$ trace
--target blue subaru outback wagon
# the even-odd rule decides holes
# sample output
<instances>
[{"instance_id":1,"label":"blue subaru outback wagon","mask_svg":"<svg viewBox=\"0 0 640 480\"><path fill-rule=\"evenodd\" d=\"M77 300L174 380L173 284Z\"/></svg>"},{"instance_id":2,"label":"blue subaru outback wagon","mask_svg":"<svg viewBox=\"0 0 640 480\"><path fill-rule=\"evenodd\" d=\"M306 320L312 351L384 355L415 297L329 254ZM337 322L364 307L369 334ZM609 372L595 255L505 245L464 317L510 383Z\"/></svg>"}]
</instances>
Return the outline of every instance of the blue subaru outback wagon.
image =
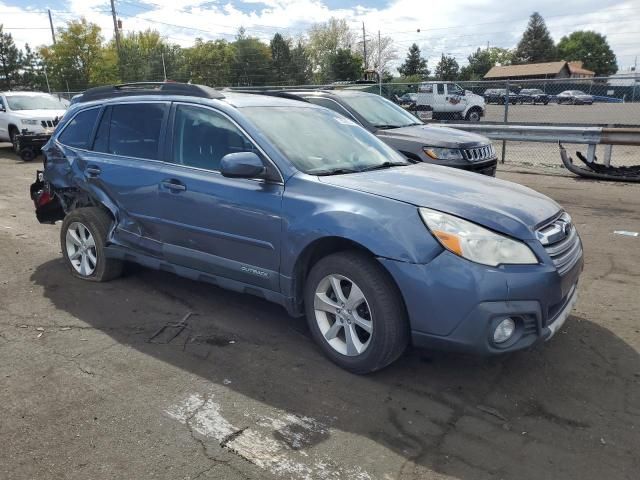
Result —
<instances>
[{"instance_id":1,"label":"blue subaru outback wagon","mask_svg":"<svg viewBox=\"0 0 640 480\"><path fill-rule=\"evenodd\" d=\"M44 149L45 165L31 189L38 219L45 224L62 220L60 236L62 253L72 275L89 281L107 281L121 274L123 262L132 262L258 296L283 305L292 316L306 315L313 337L330 360L353 372L364 373L378 370L398 358L410 342L417 346L490 354L520 350L550 338L562 326L576 302L578 278L583 267L581 242L569 215L552 200L523 186L473 173L423 163L413 164L355 123L327 109L302 102L268 96L216 91L207 87L181 84L103 86L84 93L66 114Z\"/></svg>"}]
</instances>

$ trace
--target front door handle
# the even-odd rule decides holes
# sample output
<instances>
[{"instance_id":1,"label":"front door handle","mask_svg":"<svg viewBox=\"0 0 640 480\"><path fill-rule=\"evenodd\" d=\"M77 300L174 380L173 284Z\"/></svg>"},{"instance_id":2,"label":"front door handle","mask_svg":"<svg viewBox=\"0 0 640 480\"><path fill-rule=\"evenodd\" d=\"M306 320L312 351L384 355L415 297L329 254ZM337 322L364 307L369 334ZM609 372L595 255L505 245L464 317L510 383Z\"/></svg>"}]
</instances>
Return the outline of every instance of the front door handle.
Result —
<instances>
[{"instance_id":1,"label":"front door handle","mask_svg":"<svg viewBox=\"0 0 640 480\"><path fill-rule=\"evenodd\" d=\"M101 170L99 167L91 165L86 168L86 173L91 177L96 177L100 175L101 171Z\"/></svg>"},{"instance_id":2,"label":"front door handle","mask_svg":"<svg viewBox=\"0 0 640 480\"><path fill-rule=\"evenodd\" d=\"M172 191L184 191L186 190L186 186L182 183L176 180L168 179L169 180L164 180L161 182L161 186Z\"/></svg>"}]
</instances>

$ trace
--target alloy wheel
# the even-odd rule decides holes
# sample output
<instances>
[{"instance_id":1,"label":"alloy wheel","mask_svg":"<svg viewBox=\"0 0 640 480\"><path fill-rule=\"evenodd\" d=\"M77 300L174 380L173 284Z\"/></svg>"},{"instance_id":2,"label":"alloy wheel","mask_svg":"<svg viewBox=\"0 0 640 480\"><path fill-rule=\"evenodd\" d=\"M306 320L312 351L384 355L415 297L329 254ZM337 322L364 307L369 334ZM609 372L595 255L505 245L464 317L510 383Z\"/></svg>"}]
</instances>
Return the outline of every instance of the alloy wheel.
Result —
<instances>
[{"instance_id":1,"label":"alloy wheel","mask_svg":"<svg viewBox=\"0 0 640 480\"><path fill-rule=\"evenodd\" d=\"M350 356L357 356L363 354L370 345L373 332L373 320L368 303L361 289L351 280L343 275L332 274L325 277L319 282L314 295L314 307L315 319L321 333L326 341L334 350L343 355Z\"/></svg>"},{"instance_id":2,"label":"alloy wheel","mask_svg":"<svg viewBox=\"0 0 640 480\"><path fill-rule=\"evenodd\" d=\"M74 222L70 224L65 236L65 240L68 259L74 269L82 276L91 276L97 267L97 252L94 238L88 228L83 224L79 222Z\"/></svg>"}]
</instances>

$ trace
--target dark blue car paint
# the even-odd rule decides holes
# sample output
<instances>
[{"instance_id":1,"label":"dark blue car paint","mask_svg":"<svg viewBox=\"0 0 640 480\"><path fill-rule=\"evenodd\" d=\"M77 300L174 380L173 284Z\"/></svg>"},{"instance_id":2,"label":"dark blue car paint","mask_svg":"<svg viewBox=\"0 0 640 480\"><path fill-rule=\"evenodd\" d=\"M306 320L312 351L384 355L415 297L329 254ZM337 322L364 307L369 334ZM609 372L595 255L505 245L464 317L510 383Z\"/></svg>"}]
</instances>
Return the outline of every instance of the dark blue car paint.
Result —
<instances>
[{"instance_id":1,"label":"dark blue car paint","mask_svg":"<svg viewBox=\"0 0 640 480\"><path fill-rule=\"evenodd\" d=\"M225 101L159 97L129 98L125 101L170 101L200 105L221 111L239 125L277 167L280 181L230 179L218 173L162 162L170 155L167 142L161 141L160 160L132 159L67 147L56 141L65 124L78 111L92 104L73 105L44 149L47 160L44 178L57 189L74 187L110 210L117 222L109 237L108 255L236 290L254 294L284 305L291 314L301 314L300 264L311 247L327 239L342 239L371 252L396 281L408 312L415 343L456 348L485 353L494 352L486 335L495 316L508 311L534 316L539 326L538 339L547 320L548 307L561 301L576 281L582 267L582 259L562 278L534 233L535 228L562 211L552 199L515 184L459 170L420 164L362 173L317 177L299 172L242 114L242 108L258 105L289 105L293 108L321 108L284 99L231 93ZM487 267L464 260L444 250L424 226L417 209L422 206L453 214L527 243L538 257L540 265ZM173 189L167 182L184 185L185 189ZM97 177L88 172L93 168L101 171ZM530 344L527 338L517 348Z\"/></svg>"}]
</instances>

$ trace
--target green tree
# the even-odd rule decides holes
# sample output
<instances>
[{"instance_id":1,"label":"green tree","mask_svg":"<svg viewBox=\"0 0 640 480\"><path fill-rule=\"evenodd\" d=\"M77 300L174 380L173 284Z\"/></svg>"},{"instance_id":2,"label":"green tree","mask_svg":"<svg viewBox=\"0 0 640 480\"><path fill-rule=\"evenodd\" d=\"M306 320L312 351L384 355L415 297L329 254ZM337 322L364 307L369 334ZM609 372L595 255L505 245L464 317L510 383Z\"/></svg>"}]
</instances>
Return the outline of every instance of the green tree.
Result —
<instances>
[{"instance_id":1,"label":"green tree","mask_svg":"<svg viewBox=\"0 0 640 480\"><path fill-rule=\"evenodd\" d=\"M3 32L3 25L0 23L0 90L8 90L19 82L19 74L21 66L21 53L15 44L11 34Z\"/></svg>"},{"instance_id":2,"label":"green tree","mask_svg":"<svg viewBox=\"0 0 640 480\"><path fill-rule=\"evenodd\" d=\"M298 40L297 44L291 51L291 59L290 82L294 85L302 85L307 84L311 81L313 73L313 68L307 51L301 40Z\"/></svg>"},{"instance_id":3,"label":"green tree","mask_svg":"<svg viewBox=\"0 0 640 480\"><path fill-rule=\"evenodd\" d=\"M459 75L459 66L455 58L442 54L440 61L437 65L434 73L436 78L440 80L449 81L456 80Z\"/></svg>"},{"instance_id":4,"label":"green tree","mask_svg":"<svg viewBox=\"0 0 640 480\"><path fill-rule=\"evenodd\" d=\"M422 79L426 79L430 73L427 67L427 62L421 55L420 49L416 43L413 43L409 49L404 63L398 68L398 72L404 77L420 76Z\"/></svg>"},{"instance_id":5,"label":"green tree","mask_svg":"<svg viewBox=\"0 0 640 480\"><path fill-rule=\"evenodd\" d=\"M526 63L533 63L548 62L557 60L557 51L553 40L547 28L544 20L538 12L534 12L531 16L522 37L517 46L514 56L515 63L525 64Z\"/></svg>"},{"instance_id":6,"label":"green tree","mask_svg":"<svg viewBox=\"0 0 640 480\"><path fill-rule=\"evenodd\" d=\"M183 79L187 76L185 70L185 57L180 46L169 44L164 41L159 32L152 30L130 33L121 39L121 46L119 55L120 63L120 75L123 81L163 81L165 68L167 73L167 79ZM109 48L116 49L113 41L109 43Z\"/></svg>"},{"instance_id":7,"label":"green tree","mask_svg":"<svg viewBox=\"0 0 640 480\"><path fill-rule=\"evenodd\" d=\"M330 79L333 81L350 81L357 80L362 76L363 64L363 59L358 54L354 54L350 49L339 49L335 54L330 57Z\"/></svg>"},{"instance_id":8,"label":"green tree","mask_svg":"<svg viewBox=\"0 0 640 480\"><path fill-rule=\"evenodd\" d=\"M238 86L255 86L265 85L269 77L271 62L271 51L268 45L264 43L257 38L246 35L245 31L242 27L238 33L236 39L232 44L234 51L234 56L232 68L232 83Z\"/></svg>"},{"instance_id":9,"label":"green tree","mask_svg":"<svg viewBox=\"0 0 640 480\"><path fill-rule=\"evenodd\" d=\"M193 47L189 48L185 50L187 77L185 80L190 80L195 83L204 84L217 87L230 85L233 81L233 71L235 52L233 46L224 40L209 41L205 42L201 39L197 38Z\"/></svg>"},{"instance_id":10,"label":"green tree","mask_svg":"<svg viewBox=\"0 0 640 480\"><path fill-rule=\"evenodd\" d=\"M486 49L479 49L468 57L468 65L460 69L460 80L477 80L482 79L487 72L495 65L508 65L512 63L513 54L510 50L496 47Z\"/></svg>"},{"instance_id":11,"label":"green tree","mask_svg":"<svg viewBox=\"0 0 640 480\"><path fill-rule=\"evenodd\" d=\"M308 41L306 46L307 52L311 61L316 83L324 83L332 76L332 65L339 50L350 50L355 43L354 36L349 27L345 19L330 18L327 22L313 25L310 29L308 35Z\"/></svg>"},{"instance_id":12,"label":"green tree","mask_svg":"<svg viewBox=\"0 0 640 480\"><path fill-rule=\"evenodd\" d=\"M49 73L49 78L53 88L64 91L68 88L73 91L83 90L90 86L102 84L111 79L118 78L116 58L106 52L102 45L103 40L100 27L96 24L89 22L84 18L77 20L70 21L65 28L58 29L57 36L57 43L47 47L41 47L39 52L43 59Z\"/></svg>"},{"instance_id":13,"label":"green tree","mask_svg":"<svg viewBox=\"0 0 640 480\"><path fill-rule=\"evenodd\" d=\"M609 45L605 36L593 31L576 31L567 36L562 37L557 47L559 57L567 61L582 61L584 68L594 71L599 76L607 76L616 73L618 69L616 57Z\"/></svg>"},{"instance_id":14,"label":"green tree","mask_svg":"<svg viewBox=\"0 0 640 480\"><path fill-rule=\"evenodd\" d=\"M271 66L272 72L272 77L271 81L278 85L281 85L289 82L292 71L292 60L290 44L290 40L284 38L280 33L276 33L270 43L271 56L272 62Z\"/></svg>"},{"instance_id":15,"label":"green tree","mask_svg":"<svg viewBox=\"0 0 640 480\"><path fill-rule=\"evenodd\" d=\"M31 90L47 90L48 87L44 70L43 62L41 56L27 44L25 44L25 48L22 54L21 67L20 83L23 88Z\"/></svg>"}]
</instances>

